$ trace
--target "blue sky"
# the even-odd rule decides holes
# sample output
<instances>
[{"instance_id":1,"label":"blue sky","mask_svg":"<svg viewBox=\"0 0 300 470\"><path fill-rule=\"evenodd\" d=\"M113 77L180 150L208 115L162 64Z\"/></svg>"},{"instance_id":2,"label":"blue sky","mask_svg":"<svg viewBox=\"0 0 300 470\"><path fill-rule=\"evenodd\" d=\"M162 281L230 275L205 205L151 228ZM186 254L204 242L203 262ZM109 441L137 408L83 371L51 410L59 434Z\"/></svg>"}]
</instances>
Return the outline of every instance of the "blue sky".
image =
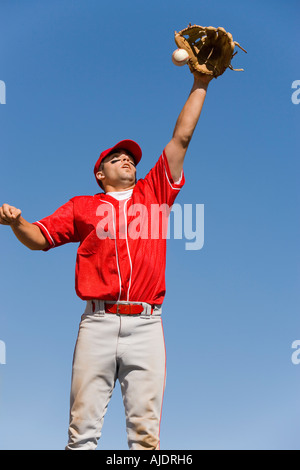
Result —
<instances>
[{"instance_id":1,"label":"blue sky","mask_svg":"<svg viewBox=\"0 0 300 470\"><path fill-rule=\"evenodd\" d=\"M186 184L175 202L182 204L204 204L204 247L197 251L185 250L185 240L169 239L166 271L167 293L164 305L163 320L167 351L167 379L161 429L161 449L299 449L299 404L300 366L291 362L293 340L300 340L299 301L299 120L300 106L292 103L292 82L300 80L299 57L299 5L297 1L241 1L180 2L176 0L162 2L74 0L28 1L1 0L0 5L0 79L6 84L6 105L0 105L1 203L7 202L22 209L22 215L31 222L48 215L73 196L99 192L92 171L99 152L125 137L139 142L143 150L143 158L137 170L142 178L152 166L171 137L176 120L192 86L192 77L187 67L176 68L170 60L175 47L174 33L191 23L225 27L248 52L239 51L233 62L234 67L246 69L243 73L228 71L210 84L204 108L185 161ZM0 228L1 278L0 339L6 346L6 364L0 364L0 449L64 449L67 437L71 362L80 319L84 305L74 292L74 269L77 245L68 245L46 253L30 251L18 242L8 226ZM99 449L127 449L124 411L118 384L105 417Z\"/></svg>"}]
</instances>

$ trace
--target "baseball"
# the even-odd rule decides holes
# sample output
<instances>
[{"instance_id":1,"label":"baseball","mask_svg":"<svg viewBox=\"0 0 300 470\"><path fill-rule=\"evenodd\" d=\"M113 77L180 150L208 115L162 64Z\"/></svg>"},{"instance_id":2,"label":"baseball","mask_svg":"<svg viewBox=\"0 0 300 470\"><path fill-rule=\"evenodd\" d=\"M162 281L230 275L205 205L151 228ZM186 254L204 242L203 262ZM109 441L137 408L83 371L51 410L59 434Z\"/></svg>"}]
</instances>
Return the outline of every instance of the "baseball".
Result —
<instances>
[{"instance_id":1,"label":"baseball","mask_svg":"<svg viewBox=\"0 0 300 470\"><path fill-rule=\"evenodd\" d=\"M172 55L172 59L173 63L177 66L181 66L186 65L189 59L189 55L188 53L185 49L181 49L179 48L175 50Z\"/></svg>"}]
</instances>

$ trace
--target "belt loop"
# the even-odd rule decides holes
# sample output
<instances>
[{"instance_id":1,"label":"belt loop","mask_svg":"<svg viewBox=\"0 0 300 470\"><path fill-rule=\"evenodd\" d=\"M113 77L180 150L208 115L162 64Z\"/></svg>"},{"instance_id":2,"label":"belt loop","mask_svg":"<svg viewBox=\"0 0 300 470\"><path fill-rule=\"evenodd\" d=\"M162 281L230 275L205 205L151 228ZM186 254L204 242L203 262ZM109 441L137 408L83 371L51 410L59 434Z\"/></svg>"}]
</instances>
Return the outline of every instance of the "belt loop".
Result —
<instances>
[{"instance_id":1,"label":"belt loop","mask_svg":"<svg viewBox=\"0 0 300 470\"><path fill-rule=\"evenodd\" d=\"M160 305L154 305L153 308L153 313L151 313L155 316L161 316L162 314L162 306Z\"/></svg>"},{"instance_id":2,"label":"belt loop","mask_svg":"<svg viewBox=\"0 0 300 470\"><path fill-rule=\"evenodd\" d=\"M144 307L144 311L141 313L141 317L144 318L149 319L152 313L152 306L150 304L146 303L142 303L143 307Z\"/></svg>"},{"instance_id":3,"label":"belt loop","mask_svg":"<svg viewBox=\"0 0 300 470\"><path fill-rule=\"evenodd\" d=\"M102 300L96 300L97 304L96 313L100 316L105 316L105 302Z\"/></svg>"}]
</instances>

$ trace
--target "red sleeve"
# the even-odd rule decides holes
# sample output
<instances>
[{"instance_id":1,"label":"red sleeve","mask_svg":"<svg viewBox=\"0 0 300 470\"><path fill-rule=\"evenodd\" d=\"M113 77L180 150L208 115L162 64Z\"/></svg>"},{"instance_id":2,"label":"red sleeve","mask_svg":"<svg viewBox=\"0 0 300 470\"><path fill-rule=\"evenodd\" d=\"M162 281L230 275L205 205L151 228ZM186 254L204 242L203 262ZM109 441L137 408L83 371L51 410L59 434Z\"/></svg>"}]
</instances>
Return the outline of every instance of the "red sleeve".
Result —
<instances>
[{"instance_id":1,"label":"red sleeve","mask_svg":"<svg viewBox=\"0 0 300 470\"><path fill-rule=\"evenodd\" d=\"M70 242L79 242L80 240L76 227L74 217L74 205L72 199L65 204L57 209L53 214L42 219L33 223L38 226L47 240L51 245L43 251L47 251L52 248L63 245Z\"/></svg>"},{"instance_id":2,"label":"red sleeve","mask_svg":"<svg viewBox=\"0 0 300 470\"><path fill-rule=\"evenodd\" d=\"M162 154L155 165L146 176L144 180L150 186L152 190L155 194L157 199L160 204L166 203L171 207L180 190L183 186L185 182L184 172L182 171L181 177L178 182L174 182L172 177L167 158L164 150Z\"/></svg>"}]
</instances>

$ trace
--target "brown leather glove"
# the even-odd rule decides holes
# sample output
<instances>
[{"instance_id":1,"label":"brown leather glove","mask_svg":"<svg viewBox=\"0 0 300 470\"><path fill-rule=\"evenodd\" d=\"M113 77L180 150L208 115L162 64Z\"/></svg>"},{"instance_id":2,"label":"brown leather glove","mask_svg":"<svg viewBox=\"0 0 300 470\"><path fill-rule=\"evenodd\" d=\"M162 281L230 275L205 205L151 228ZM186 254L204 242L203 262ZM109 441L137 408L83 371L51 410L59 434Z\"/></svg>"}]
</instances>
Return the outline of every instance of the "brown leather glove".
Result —
<instances>
[{"instance_id":1,"label":"brown leather glove","mask_svg":"<svg viewBox=\"0 0 300 470\"><path fill-rule=\"evenodd\" d=\"M243 69L234 69L231 65L231 60L238 52L233 53L236 45L245 52L247 52L233 39L231 34L221 27L215 28L211 26L205 27L190 24L188 27L178 32L175 31L175 42L178 48L187 50L189 57L188 65L192 73L197 72L208 75L211 75L216 78L224 73L227 68L237 71L243 71Z\"/></svg>"}]
</instances>

